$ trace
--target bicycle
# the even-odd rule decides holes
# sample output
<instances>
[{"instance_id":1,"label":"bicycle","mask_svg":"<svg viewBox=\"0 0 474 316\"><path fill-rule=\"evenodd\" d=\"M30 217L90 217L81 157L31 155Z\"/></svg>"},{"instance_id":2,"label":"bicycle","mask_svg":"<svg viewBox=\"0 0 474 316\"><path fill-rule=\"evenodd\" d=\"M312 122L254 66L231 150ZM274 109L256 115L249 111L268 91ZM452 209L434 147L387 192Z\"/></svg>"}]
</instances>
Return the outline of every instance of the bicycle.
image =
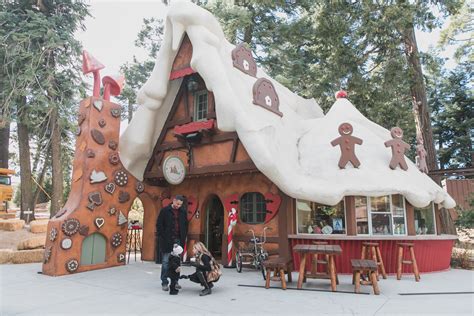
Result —
<instances>
[{"instance_id":1,"label":"bicycle","mask_svg":"<svg viewBox=\"0 0 474 316\"><path fill-rule=\"evenodd\" d=\"M250 245L245 248L241 248L237 251L235 256L236 268L237 272L241 273L244 265L248 266L252 266L256 269L261 270L262 274L264 280L266 280L266 272L263 263L268 257L268 252L265 250L264 245L266 242L266 230L271 230L271 227L264 227L262 235L260 239L256 237L253 229L248 230L246 233L252 232L252 237L249 242L254 244L250 246Z\"/></svg>"}]
</instances>

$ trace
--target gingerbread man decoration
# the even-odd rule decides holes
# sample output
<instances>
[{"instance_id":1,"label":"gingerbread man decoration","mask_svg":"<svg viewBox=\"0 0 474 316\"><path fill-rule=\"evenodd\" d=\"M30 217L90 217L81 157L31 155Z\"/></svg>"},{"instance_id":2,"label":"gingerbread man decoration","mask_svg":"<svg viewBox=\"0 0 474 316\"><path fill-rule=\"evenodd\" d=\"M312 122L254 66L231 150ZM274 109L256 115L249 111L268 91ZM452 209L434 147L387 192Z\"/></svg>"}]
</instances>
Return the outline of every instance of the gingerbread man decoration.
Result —
<instances>
[{"instance_id":1,"label":"gingerbread man decoration","mask_svg":"<svg viewBox=\"0 0 474 316\"><path fill-rule=\"evenodd\" d=\"M406 143L402 140L403 132L401 128L397 127L393 127L391 130L391 135L393 139L388 141L384 143L386 147L392 147L392 158L389 165L391 169L395 169L399 165L401 169L406 170L408 169L407 163L406 163L404 154L406 150L410 148L410 145Z\"/></svg>"},{"instance_id":2,"label":"gingerbread man decoration","mask_svg":"<svg viewBox=\"0 0 474 316\"><path fill-rule=\"evenodd\" d=\"M353 126L349 123L345 122L340 125L338 129L339 133L341 136L333 140L330 145L334 146L339 145L341 152L341 157L339 161L338 166L342 169L344 169L348 162L351 162L354 167L357 168L360 166L360 162L355 154L355 144L361 145L363 143L362 139L356 137L351 135L353 131Z\"/></svg>"},{"instance_id":3,"label":"gingerbread man decoration","mask_svg":"<svg viewBox=\"0 0 474 316\"><path fill-rule=\"evenodd\" d=\"M417 142L416 151L417 155L416 158L418 169L422 172L426 174L428 173L428 169L427 165L426 160L427 153L424 147L424 143L422 138L420 135L417 138Z\"/></svg>"}]
</instances>

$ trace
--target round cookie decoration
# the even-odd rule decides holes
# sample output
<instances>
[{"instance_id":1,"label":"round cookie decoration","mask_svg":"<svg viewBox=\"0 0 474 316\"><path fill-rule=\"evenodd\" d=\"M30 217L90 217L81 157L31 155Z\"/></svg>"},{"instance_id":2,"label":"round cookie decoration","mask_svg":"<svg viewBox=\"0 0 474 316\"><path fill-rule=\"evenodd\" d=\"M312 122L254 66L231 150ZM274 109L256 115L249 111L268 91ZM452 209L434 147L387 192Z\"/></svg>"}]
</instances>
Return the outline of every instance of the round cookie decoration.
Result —
<instances>
[{"instance_id":1,"label":"round cookie decoration","mask_svg":"<svg viewBox=\"0 0 474 316\"><path fill-rule=\"evenodd\" d=\"M122 235L118 232L112 235L111 241L111 245L115 248L121 245L121 244L123 240Z\"/></svg>"},{"instance_id":2,"label":"round cookie decoration","mask_svg":"<svg viewBox=\"0 0 474 316\"><path fill-rule=\"evenodd\" d=\"M62 249L65 250L67 250L71 248L72 246L72 240L69 238L64 238L63 240L62 238L61 245L60 243Z\"/></svg>"},{"instance_id":3,"label":"round cookie decoration","mask_svg":"<svg viewBox=\"0 0 474 316\"><path fill-rule=\"evenodd\" d=\"M62 230L66 236L71 236L78 232L78 231L80 227L80 223L77 219L71 218L66 220L65 220L62 225Z\"/></svg>"},{"instance_id":4,"label":"round cookie decoration","mask_svg":"<svg viewBox=\"0 0 474 316\"><path fill-rule=\"evenodd\" d=\"M143 183L139 181L136 184L135 188L137 193L141 193L144 192L145 188Z\"/></svg>"},{"instance_id":5,"label":"round cookie decoration","mask_svg":"<svg viewBox=\"0 0 474 316\"><path fill-rule=\"evenodd\" d=\"M115 175L114 180L117 185L122 187L127 185L128 181L128 177L127 173L123 170L118 170Z\"/></svg>"},{"instance_id":6,"label":"round cookie decoration","mask_svg":"<svg viewBox=\"0 0 474 316\"><path fill-rule=\"evenodd\" d=\"M68 261L67 261L65 265L67 271L71 273L75 272L78 269L79 265L78 261L76 259L72 259Z\"/></svg>"}]
</instances>

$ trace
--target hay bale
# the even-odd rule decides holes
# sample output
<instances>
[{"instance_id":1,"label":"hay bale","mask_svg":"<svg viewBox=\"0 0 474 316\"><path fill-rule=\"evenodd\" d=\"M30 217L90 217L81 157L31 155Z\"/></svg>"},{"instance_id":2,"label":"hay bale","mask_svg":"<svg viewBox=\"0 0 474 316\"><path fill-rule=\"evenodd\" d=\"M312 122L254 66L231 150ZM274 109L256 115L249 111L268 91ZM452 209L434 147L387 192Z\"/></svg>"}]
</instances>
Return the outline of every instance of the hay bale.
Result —
<instances>
[{"instance_id":1,"label":"hay bale","mask_svg":"<svg viewBox=\"0 0 474 316\"><path fill-rule=\"evenodd\" d=\"M7 263L11 261L11 258L13 250L11 249L0 249L0 264L2 264Z\"/></svg>"},{"instance_id":2,"label":"hay bale","mask_svg":"<svg viewBox=\"0 0 474 316\"><path fill-rule=\"evenodd\" d=\"M47 228L49 220L35 220L30 222L30 232L33 233L43 233L47 231Z\"/></svg>"},{"instance_id":3,"label":"hay bale","mask_svg":"<svg viewBox=\"0 0 474 316\"><path fill-rule=\"evenodd\" d=\"M38 237L34 237L20 241L16 248L19 250L27 250L31 249L44 248L46 240L45 236L36 236Z\"/></svg>"},{"instance_id":4,"label":"hay bale","mask_svg":"<svg viewBox=\"0 0 474 316\"><path fill-rule=\"evenodd\" d=\"M36 249L34 250L24 250L12 251L11 262L17 264L28 263L43 262L44 250L45 249Z\"/></svg>"},{"instance_id":5,"label":"hay bale","mask_svg":"<svg viewBox=\"0 0 474 316\"><path fill-rule=\"evenodd\" d=\"M23 228L25 224L25 221L20 219L10 219L6 220L0 221L0 230L11 231L15 231L19 230Z\"/></svg>"}]
</instances>

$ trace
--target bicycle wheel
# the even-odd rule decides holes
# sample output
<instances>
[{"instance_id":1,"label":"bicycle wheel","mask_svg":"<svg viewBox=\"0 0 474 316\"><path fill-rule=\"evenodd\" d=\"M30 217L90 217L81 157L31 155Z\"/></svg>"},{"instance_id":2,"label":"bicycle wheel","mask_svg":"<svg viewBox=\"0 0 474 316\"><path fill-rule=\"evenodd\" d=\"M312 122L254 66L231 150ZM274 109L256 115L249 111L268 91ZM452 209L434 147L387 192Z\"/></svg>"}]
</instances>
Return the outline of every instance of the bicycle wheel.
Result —
<instances>
[{"instance_id":1,"label":"bicycle wheel","mask_svg":"<svg viewBox=\"0 0 474 316\"><path fill-rule=\"evenodd\" d=\"M242 271L242 255L241 257L240 252L237 252L235 256L236 269L238 273L241 273Z\"/></svg>"}]
</instances>

